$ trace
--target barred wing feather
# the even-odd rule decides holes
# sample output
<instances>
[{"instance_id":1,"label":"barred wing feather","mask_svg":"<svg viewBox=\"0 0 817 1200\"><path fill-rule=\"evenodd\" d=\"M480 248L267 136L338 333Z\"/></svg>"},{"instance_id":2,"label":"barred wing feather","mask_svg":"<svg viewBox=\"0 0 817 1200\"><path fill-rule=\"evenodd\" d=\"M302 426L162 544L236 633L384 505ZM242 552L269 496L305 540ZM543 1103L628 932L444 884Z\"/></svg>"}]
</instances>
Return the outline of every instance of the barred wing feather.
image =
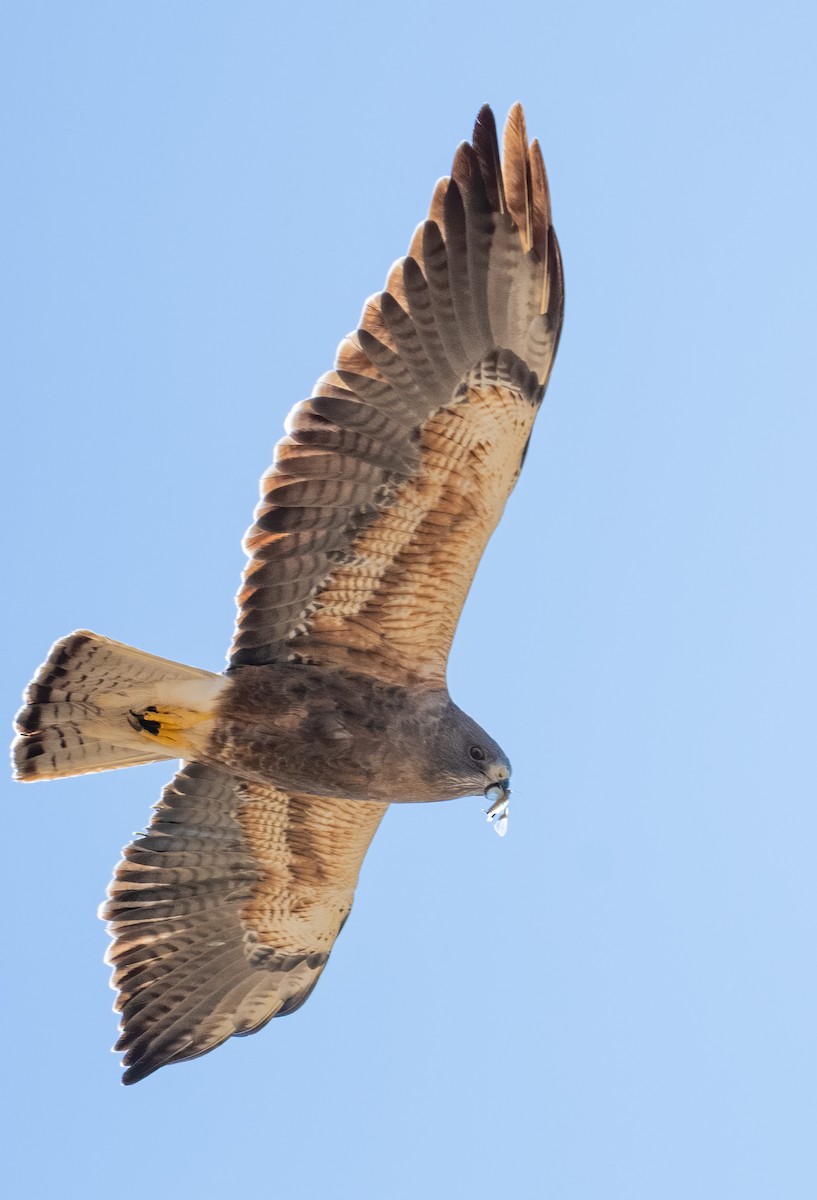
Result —
<instances>
[{"instance_id":1,"label":"barred wing feather","mask_svg":"<svg viewBox=\"0 0 817 1200\"><path fill-rule=\"evenodd\" d=\"M334 370L322 377L312 398L295 406L261 487L261 500L244 544L250 558L238 598L239 612L230 657L231 666L287 659L350 667L380 678L432 687L444 684L447 658L457 621L482 552L517 478L557 348L563 313L563 280L544 167L538 142L528 143L520 105L508 117L501 160L493 117L487 106L479 114L472 141L458 148L450 176L436 186L428 219L417 230L407 256L392 267L385 290L366 302L358 330L340 345Z\"/></svg>"},{"instance_id":2,"label":"barred wing feather","mask_svg":"<svg viewBox=\"0 0 817 1200\"><path fill-rule=\"evenodd\" d=\"M314 988L350 910L362 860L387 806L298 796L243 781L223 770L188 762L164 790L147 833L126 847L100 914L108 923L113 941L108 954L123 1032L115 1049L125 1052L123 1082L134 1083L165 1064L198 1057L233 1035L255 1032L272 1018L292 1012L304 1002Z\"/></svg>"}]
</instances>

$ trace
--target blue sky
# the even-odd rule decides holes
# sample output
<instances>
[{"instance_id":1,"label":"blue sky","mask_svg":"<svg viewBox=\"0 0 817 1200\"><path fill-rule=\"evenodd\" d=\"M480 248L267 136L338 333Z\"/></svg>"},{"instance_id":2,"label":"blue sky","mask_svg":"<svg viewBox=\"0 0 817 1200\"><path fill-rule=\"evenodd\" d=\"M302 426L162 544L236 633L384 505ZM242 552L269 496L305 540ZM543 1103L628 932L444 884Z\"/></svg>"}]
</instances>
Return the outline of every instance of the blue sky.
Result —
<instances>
[{"instance_id":1,"label":"blue sky","mask_svg":"<svg viewBox=\"0 0 817 1200\"><path fill-rule=\"evenodd\" d=\"M24 685L55 637L84 626L166 656L219 670L230 638L243 532L287 409L307 394L424 213L433 185L486 99L500 116L519 98L546 154L567 279L567 318L560 354L522 479L484 560L461 623L450 667L451 692L511 754L516 796L505 842L490 833L477 800L391 811L365 864L355 910L316 993L299 1013L131 1089L119 1087L103 928L94 915L120 848L145 822L168 772L161 766L34 787L5 784L5 1073L10 1082L3 1175L13 1197L274 1195L379 1197L546 1196L556 1200L811 1197L817 1188L815 796L815 315L814 18L807 4L428 5L280 6L260 3L6 4L0 21L2 128L2 376L6 561L4 706L10 720Z\"/></svg>"}]
</instances>

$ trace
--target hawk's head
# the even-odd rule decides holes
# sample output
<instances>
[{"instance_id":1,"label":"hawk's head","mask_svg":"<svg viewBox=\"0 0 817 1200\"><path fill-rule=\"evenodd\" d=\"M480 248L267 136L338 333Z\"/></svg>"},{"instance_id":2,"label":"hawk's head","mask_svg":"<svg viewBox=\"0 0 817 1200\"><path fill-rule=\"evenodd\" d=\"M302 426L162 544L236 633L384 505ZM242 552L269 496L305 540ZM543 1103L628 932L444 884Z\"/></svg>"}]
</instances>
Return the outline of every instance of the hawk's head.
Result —
<instances>
[{"instance_id":1,"label":"hawk's head","mask_svg":"<svg viewBox=\"0 0 817 1200\"><path fill-rule=\"evenodd\" d=\"M484 795L493 802L508 798L511 767L506 754L490 735L449 699L440 720L434 746L430 754L432 768L440 781L452 789L451 796Z\"/></svg>"}]
</instances>

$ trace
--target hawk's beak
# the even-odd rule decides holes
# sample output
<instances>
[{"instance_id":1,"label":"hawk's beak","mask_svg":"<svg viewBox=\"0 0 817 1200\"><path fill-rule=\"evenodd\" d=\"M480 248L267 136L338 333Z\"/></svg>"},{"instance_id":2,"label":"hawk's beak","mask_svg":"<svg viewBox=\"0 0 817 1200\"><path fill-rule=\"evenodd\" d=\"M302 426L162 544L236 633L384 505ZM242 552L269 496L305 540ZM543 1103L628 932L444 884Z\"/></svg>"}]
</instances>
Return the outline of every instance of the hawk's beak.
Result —
<instances>
[{"instance_id":1,"label":"hawk's beak","mask_svg":"<svg viewBox=\"0 0 817 1200\"><path fill-rule=\"evenodd\" d=\"M485 791L485 798L491 802L490 806L486 812L487 821L492 821L496 817L495 829L499 836L504 836L507 830L510 789L508 781L502 781L491 785Z\"/></svg>"}]
</instances>

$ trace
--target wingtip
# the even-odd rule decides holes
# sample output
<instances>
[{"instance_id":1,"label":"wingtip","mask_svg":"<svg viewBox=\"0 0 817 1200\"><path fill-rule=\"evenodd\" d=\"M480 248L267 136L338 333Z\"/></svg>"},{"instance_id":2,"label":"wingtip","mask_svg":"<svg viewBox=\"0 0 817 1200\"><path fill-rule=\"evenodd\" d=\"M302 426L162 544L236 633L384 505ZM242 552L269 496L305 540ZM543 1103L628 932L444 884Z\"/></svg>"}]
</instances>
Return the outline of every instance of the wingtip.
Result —
<instances>
[{"instance_id":1,"label":"wingtip","mask_svg":"<svg viewBox=\"0 0 817 1200\"><path fill-rule=\"evenodd\" d=\"M506 206L498 135L494 115L489 105L484 104L478 113L473 130L473 150L478 161L488 199L492 207L502 213L506 212Z\"/></svg>"},{"instance_id":2,"label":"wingtip","mask_svg":"<svg viewBox=\"0 0 817 1200\"><path fill-rule=\"evenodd\" d=\"M525 123L524 108L522 102L517 100L510 107L508 115L508 121L520 124L524 131Z\"/></svg>"},{"instance_id":3,"label":"wingtip","mask_svg":"<svg viewBox=\"0 0 817 1200\"><path fill-rule=\"evenodd\" d=\"M533 241L532 187L530 178L529 149L524 114L521 103L517 102L510 108L503 132L502 147L502 168L508 209L519 231L525 251L532 247Z\"/></svg>"},{"instance_id":4,"label":"wingtip","mask_svg":"<svg viewBox=\"0 0 817 1200\"><path fill-rule=\"evenodd\" d=\"M125 1069L121 1077L120 1082L123 1087L128 1087L138 1083L152 1074L163 1064L158 1063L153 1065L147 1064L138 1065Z\"/></svg>"},{"instance_id":5,"label":"wingtip","mask_svg":"<svg viewBox=\"0 0 817 1200\"><path fill-rule=\"evenodd\" d=\"M544 160L538 139L534 138L531 142L528 152L528 168L531 192L530 208L532 231L532 247L545 263L547 259L548 231L552 224L552 217L549 185Z\"/></svg>"},{"instance_id":6,"label":"wingtip","mask_svg":"<svg viewBox=\"0 0 817 1200\"><path fill-rule=\"evenodd\" d=\"M474 130L475 137L482 130L487 129L496 128L494 113L489 103L484 103L480 108L475 119Z\"/></svg>"}]
</instances>

